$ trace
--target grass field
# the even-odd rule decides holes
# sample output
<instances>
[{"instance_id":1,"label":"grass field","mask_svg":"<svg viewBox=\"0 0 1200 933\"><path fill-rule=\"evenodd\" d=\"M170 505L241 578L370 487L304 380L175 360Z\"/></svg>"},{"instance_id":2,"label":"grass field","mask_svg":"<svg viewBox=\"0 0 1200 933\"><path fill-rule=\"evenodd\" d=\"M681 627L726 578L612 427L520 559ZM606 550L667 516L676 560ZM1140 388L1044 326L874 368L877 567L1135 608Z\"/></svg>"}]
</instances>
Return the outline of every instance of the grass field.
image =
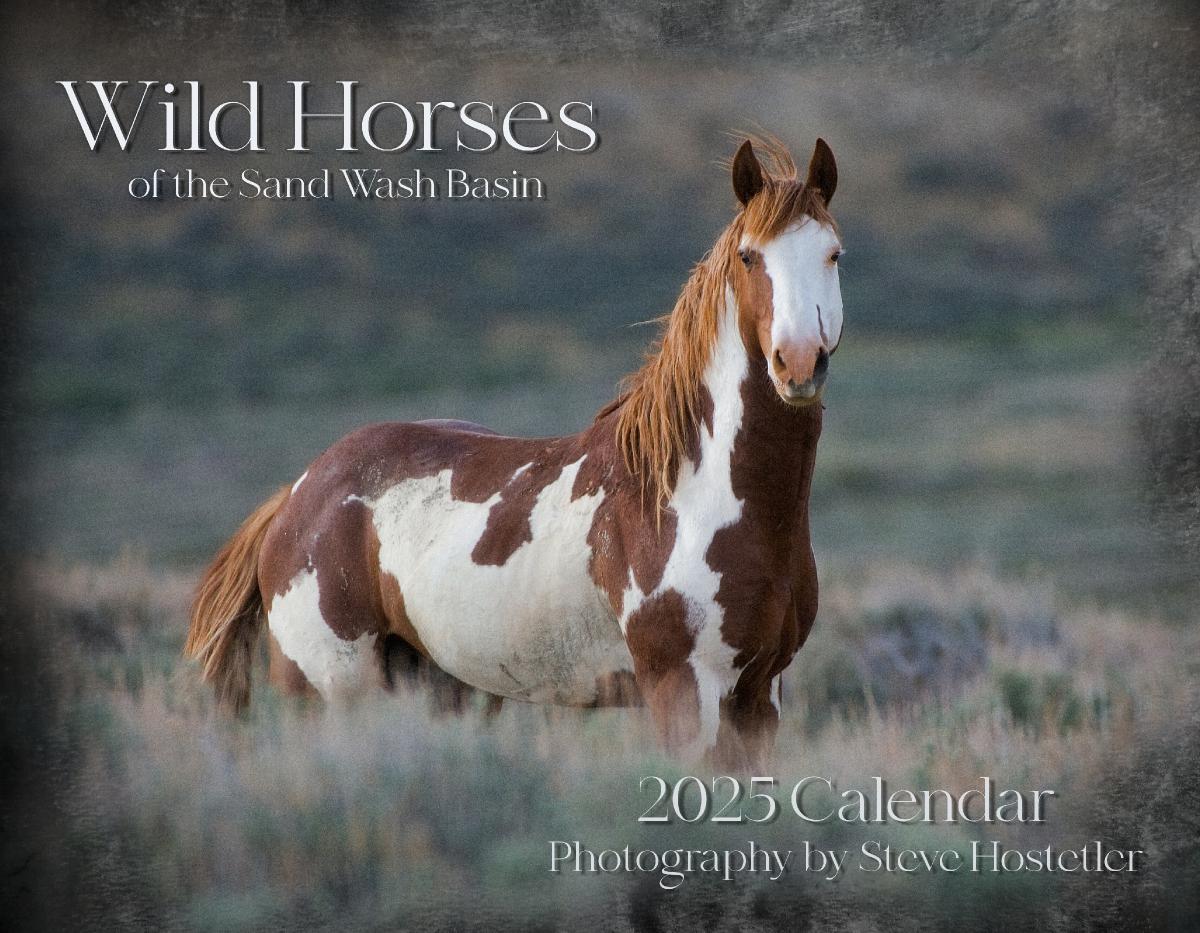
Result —
<instances>
[{"instance_id":1,"label":"grass field","mask_svg":"<svg viewBox=\"0 0 1200 933\"><path fill-rule=\"evenodd\" d=\"M993 928L1034 914L1056 929L1130 910L1184 924L1191 908L1162 894L1163 886L1197 883L1196 847L1175 820L1194 746L1196 636L1187 569L1176 565L1140 516L1135 437L1124 421L1132 386L1124 324L1116 319L1077 331L1061 325L1030 329L1005 348L976 341L849 340L835 361L812 507L823 598L817 629L785 679L785 718L771 772L785 782L816 773L851 788L880 773L895 787L967 787L986 773L1004 786L1056 789L1059 803L1045 827L813 827L783 818L752 833L760 845L856 847L866 840L963 851L992 832L1012 847L1077 846L1094 839L1147 851L1153 873L1116 877L1024 874L915 877L851 873L834 884L794 871L781 882L688 880L679 892L660 892L653 877L548 876L548 840L579 839L592 847L742 845L750 834L721 827L638 827L641 775L681 775L688 765L661 758L642 712L577 713L510 704L495 721L434 716L420 695L383 696L344 710L282 700L261 682L246 722L223 721L179 652L198 561L265 491L298 474L317 449L361 420L438 414L476 417L513 432L568 430L584 422L612 380L498 391L481 404L447 392L401 397L360 409L225 409L186 416L148 407L129 417L48 432L37 455L57 464L28 481L42 532L58 549L25 565L26 617L55 650L45 659L53 758L72 835L47 837L29 871L87 920L216 930L329 925L366 929L424 924L569 928L581 917L602 930L654 921L773 928L798 915L817 926L900 927Z\"/></svg>"},{"instance_id":2,"label":"grass field","mask_svg":"<svg viewBox=\"0 0 1200 933\"><path fill-rule=\"evenodd\" d=\"M639 826L635 819L652 801L637 785L643 774L682 775L688 766L659 757L642 711L587 713L510 704L490 723L476 710L460 718L436 716L419 696L397 693L336 710L281 700L259 682L251 715L241 723L221 719L191 668L178 662L191 577L121 560L92 568L40 563L26 568L38 627L56 646L50 672L60 696L52 715L73 838L49 841L30 870L87 920L214 930L332 926L347 929L401 928L417 924L483 930L533 923L543 928L629 929L637 917L767 929L798 915L820 927L855 919L857 929L940 928L997 928L1019 915L1065 929L1098 911L1114 916L1133 905L1160 920L1185 920L1188 905L1159 895L1159 885L1193 886L1200 878L1195 848L1171 819L1190 778L1178 765L1154 772L1152 789L1143 785L1147 758L1197 738L1178 724L1195 715L1196 631L1135 613L1064 601L1048 586L1005 583L978 569L937 576L899 564L828 588L818 629L784 682L785 719L771 771L785 785L809 774L831 777L844 789L884 774L892 787L965 789L987 774L1003 786L1058 792L1045 826L811 826L786 816L766 826ZM657 876L549 876L548 840L581 840L592 848L744 846L746 839L795 851L805 843L854 849L863 842L967 851L973 839L997 839L1014 848L1077 847L1093 840L1146 852L1154 873L1122 876L1007 874L884 876L852 871L834 883L794 870L778 882L689 879L674 893L656 889ZM994 906L982 917L977 910L981 897Z\"/></svg>"}]
</instances>

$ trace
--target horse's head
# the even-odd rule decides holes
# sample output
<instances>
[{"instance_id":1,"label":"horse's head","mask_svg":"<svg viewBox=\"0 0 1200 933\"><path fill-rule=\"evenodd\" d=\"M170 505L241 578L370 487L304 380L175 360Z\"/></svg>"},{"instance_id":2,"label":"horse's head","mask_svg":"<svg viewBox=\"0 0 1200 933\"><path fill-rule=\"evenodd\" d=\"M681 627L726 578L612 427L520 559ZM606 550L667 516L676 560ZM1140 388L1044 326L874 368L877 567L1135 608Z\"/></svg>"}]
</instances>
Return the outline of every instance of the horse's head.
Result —
<instances>
[{"instance_id":1,"label":"horse's head","mask_svg":"<svg viewBox=\"0 0 1200 933\"><path fill-rule=\"evenodd\" d=\"M738 302L740 330L751 355L760 353L775 389L782 400L792 406L816 404L820 400L830 358L840 342L843 312L837 262L843 247L828 207L838 180L833 153L825 142L818 138L804 183L796 176L794 165L781 148L771 152L773 172L763 168L749 139L741 145L732 164L733 188L743 207L727 241L729 281Z\"/></svg>"}]
</instances>

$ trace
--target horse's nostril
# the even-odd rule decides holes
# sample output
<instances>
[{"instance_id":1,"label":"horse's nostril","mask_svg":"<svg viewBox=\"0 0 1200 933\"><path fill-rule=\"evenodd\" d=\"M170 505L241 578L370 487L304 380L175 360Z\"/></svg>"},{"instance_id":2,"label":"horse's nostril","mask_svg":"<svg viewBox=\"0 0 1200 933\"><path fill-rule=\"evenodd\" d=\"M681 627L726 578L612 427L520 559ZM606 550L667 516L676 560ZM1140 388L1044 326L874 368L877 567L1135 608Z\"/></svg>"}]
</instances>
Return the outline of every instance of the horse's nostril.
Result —
<instances>
[{"instance_id":1,"label":"horse's nostril","mask_svg":"<svg viewBox=\"0 0 1200 933\"><path fill-rule=\"evenodd\" d=\"M786 370L786 365L782 356L781 351L777 349L774 352L772 359L773 366L778 374L783 374Z\"/></svg>"},{"instance_id":2,"label":"horse's nostril","mask_svg":"<svg viewBox=\"0 0 1200 933\"><path fill-rule=\"evenodd\" d=\"M823 347L818 353L814 369L814 377L819 377L824 376L828 369L829 361L829 354Z\"/></svg>"}]
</instances>

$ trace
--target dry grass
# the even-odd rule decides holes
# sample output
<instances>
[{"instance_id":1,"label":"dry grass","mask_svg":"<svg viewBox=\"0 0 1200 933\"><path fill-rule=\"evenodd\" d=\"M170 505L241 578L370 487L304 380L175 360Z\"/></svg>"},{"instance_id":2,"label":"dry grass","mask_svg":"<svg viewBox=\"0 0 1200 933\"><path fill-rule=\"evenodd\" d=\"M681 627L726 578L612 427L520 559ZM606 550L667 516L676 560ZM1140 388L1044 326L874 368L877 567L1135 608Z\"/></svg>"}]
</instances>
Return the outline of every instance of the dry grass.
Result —
<instances>
[{"instance_id":1,"label":"dry grass","mask_svg":"<svg viewBox=\"0 0 1200 933\"><path fill-rule=\"evenodd\" d=\"M458 718L434 715L421 695L395 694L336 709L282 700L259 680L250 716L238 722L218 716L193 667L178 660L192 579L125 558L106 566L31 565L27 571L33 618L59 638L57 723L72 760L63 878L84 914L157 925L220 929L306 924L358 928L415 924L513 926L535 918L555 927L586 916L602 929L627 929L639 912L689 910L708 902L722 923L766 927L795 909L835 926L854 916L864 927L902 925L933 912L959 918L975 898L999 893L1025 909L1047 909L1066 881L1041 877L944 876L919 885L904 877L852 874L835 885L796 875L764 892L765 881L725 886L689 880L686 898L647 894L647 887L612 878L550 876L546 871L548 839L580 839L592 847L771 844L796 850L803 842L853 848L868 838L938 847L965 847L976 827L812 827L786 817L762 828L639 826L635 820L650 800L636 788L642 774L681 775L691 768L660 756L641 712L581 713L511 704L490 723L477 712ZM973 567L941 578L894 565L825 591L820 625L787 676L784 722L772 771L785 787L804 775L828 775L845 789L882 774L892 786L965 789L987 774L1004 786L1058 790L1050 825L993 833L1016 844L1081 845L1104 823L1095 794L1116 770L1129 769L1140 750L1192 710L1185 664L1195 649L1195 633L1119 612L1059 605L1048 586L1004 583Z\"/></svg>"}]
</instances>

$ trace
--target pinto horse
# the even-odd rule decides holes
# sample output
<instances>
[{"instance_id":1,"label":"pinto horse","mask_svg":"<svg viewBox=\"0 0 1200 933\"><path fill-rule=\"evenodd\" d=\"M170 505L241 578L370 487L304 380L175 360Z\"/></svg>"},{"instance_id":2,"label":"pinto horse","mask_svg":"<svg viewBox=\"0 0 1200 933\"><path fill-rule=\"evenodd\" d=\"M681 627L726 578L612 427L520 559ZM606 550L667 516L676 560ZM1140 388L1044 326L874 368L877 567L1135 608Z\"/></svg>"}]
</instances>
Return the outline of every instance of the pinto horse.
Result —
<instances>
[{"instance_id":1,"label":"pinto horse","mask_svg":"<svg viewBox=\"0 0 1200 933\"><path fill-rule=\"evenodd\" d=\"M842 329L838 230L828 210L838 177L832 151L818 139L804 181L784 148L746 140L732 161L732 182L741 208L707 255L696 265L645 364L584 431L571 436L531 439L504 436L459 420L376 424L354 431L319 456L302 476L259 507L220 552L199 587L186 648L226 702L239 709L249 701L251 654L265 613L270 636L270 680L287 691L314 691L327 700L390 681L389 656L398 653L440 676L502 698L587 707L646 704L668 749L748 767L772 747L780 713L772 689L810 633L817 607L817 581L807 507L822 416L822 390Z\"/></svg>"}]
</instances>

